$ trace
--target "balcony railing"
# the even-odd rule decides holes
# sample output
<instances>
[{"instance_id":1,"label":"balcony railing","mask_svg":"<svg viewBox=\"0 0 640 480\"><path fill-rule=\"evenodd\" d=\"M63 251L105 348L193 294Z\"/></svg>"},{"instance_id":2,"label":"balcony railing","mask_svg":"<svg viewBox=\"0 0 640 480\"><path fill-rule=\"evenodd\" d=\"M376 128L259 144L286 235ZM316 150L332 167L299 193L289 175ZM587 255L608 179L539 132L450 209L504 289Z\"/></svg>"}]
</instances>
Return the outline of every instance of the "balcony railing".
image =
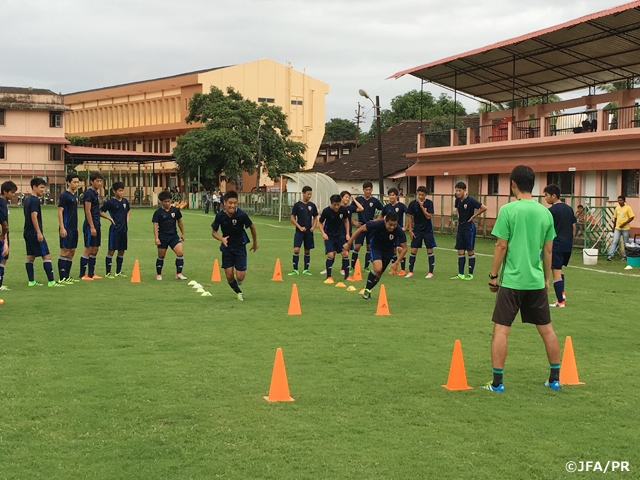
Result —
<instances>
[{"instance_id":1,"label":"balcony railing","mask_svg":"<svg viewBox=\"0 0 640 480\"><path fill-rule=\"evenodd\" d=\"M536 138L540 137L540 118L536 118L532 119L524 120L513 122L512 133L512 140L518 140L528 138Z\"/></svg>"},{"instance_id":2,"label":"balcony railing","mask_svg":"<svg viewBox=\"0 0 640 480\"><path fill-rule=\"evenodd\" d=\"M629 107L623 107L607 109L604 113L607 120L604 124L608 130L614 130L628 128L636 128L640 127L640 107L636 106L631 106Z\"/></svg>"},{"instance_id":3,"label":"balcony railing","mask_svg":"<svg viewBox=\"0 0 640 480\"><path fill-rule=\"evenodd\" d=\"M450 146L451 142L451 134L450 130L446 130L442 131L429 132L424 134L424 142L425 148L432 148L437 147Z\"/></svg>"}]
</instances>

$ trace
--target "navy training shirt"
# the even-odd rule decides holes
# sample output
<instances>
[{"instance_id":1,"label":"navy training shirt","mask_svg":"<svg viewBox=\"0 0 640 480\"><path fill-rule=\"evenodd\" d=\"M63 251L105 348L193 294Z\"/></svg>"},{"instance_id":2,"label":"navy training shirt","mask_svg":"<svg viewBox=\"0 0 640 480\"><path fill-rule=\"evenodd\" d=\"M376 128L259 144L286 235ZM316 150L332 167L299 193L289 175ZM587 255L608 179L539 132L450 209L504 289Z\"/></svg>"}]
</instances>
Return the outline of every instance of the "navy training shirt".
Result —
<instances>
[{"instance_id":1,"label":"navy training shirt","mask_svg":"<svg viewBox=\"0 0 640 480\"><path fill-rule=\"evenodd\" d=\"M313 218L318 217L318 212L317 208L315 204L311 202L305 203L301 201L297 201L294 205L292 209L291 215L294 216L297 222L301 227L305 227L308 231L311 227L313 223Z\"/></svg>"},{"instance_id":2,"label":"navy training shirt","mask_svg":"<svg viewBox=\"0 0 640 480\"><path fill-rule=\"evenodd\" d=\"M371 221L375 218L375 214L376 210L382 211L383 207L382 203L375 197L370 197L368 200L361 196L356 197L356 201L360 203L364 210L358 213L358 221L361 223L365 223Z\"/></svg>"},{"instance_id":3,"label":"navy training shirt","mask_svg":"<svg viewBox=\"0 0 640 480\"><path fill-rule=\"evenodd\" d=\"M413 217L412 227L413 233L424 234L433 233L432 219L426 217L420 207L418 200L413 200L408 207L408 214ZM434 205L432 201L428 199L424 199L423 205L427 213L434 215Z\"/></svg>"},{"instance_id":4,"label":"navy training shirt","mask_svg":"<svg viewBox=\"0 0 640 480\"><path fill-rule=\"evenodd\" d=\"M553 241L553 248L562 252L569 252L572 250L573 242L573 224L577 222L572 208L568 205L562 202L559 202L552 205L549 210L553 217L556 237Z\"/></svg>"},{"instance_id":5,"label":"navy training shirt","mask_svg":"<svg viewBox=\"0 0 640 480\"><path fill-rule=\"evenodd\" d=\"M474 214L475 210L481 208L482 204L470 196L466 196L465 198L461 200L456 197L455 207L458 211L458 230L464 231L468 228L470 228L469 220Z\"/></svg>"},{"instance_id":6,"label":"navy training shirt","mask_svg":"<svg viewBox=\"0 0 640 480\"><path fill-rule=\"evenodd\" d=\"M392 212L398 214L398 225L403 228L404 224L404 214L408 213L408 209L406 205L400 202L396 202L395 206L389 203L384 206L382 210L382 215L384 218L387 214Z\"/></svg>"},{"instance_id":7,"label":"navy training shirt","mask_svg":"<svg viewBox=\"0 0 640 480\"><path fill-rule=\"evenodd\" d=\"M322 213L320 217L320 222L324 224L324 232L330 237L341 237L345 235L344 222L348 215L348 211L346 207L342 206L339 207L338 211L335 211L329 206L322 210Z\"/></svg>"},{"instance_id":8,"label":"navy training shirt","mask_svg":"<svg viewBox=\"0 0 640 480\"><path fill-rule=\"evenodd\" d=\"M5 199L1 197L0 198L0 224L7 222L8 224L8 205Z\"/></svg>"},{"instance_id":9,"label":"navy training shirt","mask_svg":"<svg viewBox=\"0 0 640 480\"><path fill-rule=\"evenodd\" d=\"M152 219L152 223L158 223L158 236L160 239L173 237L177 235L177 230L176 228L178 220L182 218L181 210L173 206L172 205L168 211L161 207L154 212Z\"/></svg>"},{"instance_id":10,"label":"navy training shirt","mask_svg":"<svg viewBox=\"0 0 640 480\"><path fill-rule=\"evenodd\" d=\"M77 215L78 205L78 199L74 194L67 190L65 190L59 197L58 207L63 209L63 225L66 231L73 231L78 229L78 219Z\"/></svg>"},{"instance_id":11,"label":"navy training shirt","mask_svg":"<svg viewBox=\"0 0 640 480\"><path fill-rule=\"evenodd\" d=\"M227 237L227 247L241 247L249 243L249 239L244 229L251 227L252 222L246 212L237 208L233 215L229 216L226 211L223 210L217 213L211 226L213 230L217 232L220 227L223 237ZM222 243L220 249L225 248Z\"/></svg>"},{"instance_id":12,"label":"navy training shirt","mask_svg":"<svg viewBox=\"0 0 640 480\"><path fill-rule=\"evenodd\" d=\"M406 235L399 225L392 231L387 231L385 220L377 220L366 223L367 233L366 233L368 241L372 248L376 248L385 254L392 256L396 247L396 239L399 244L406 243Z\"/></svg>"},{"instance_id":13,"label":"navy training shirt","mask_svg":"<svg viewBox=\"0 0 640 480\"><path fill-rule=\"evenodd\" d=\"M88 188L85 193L83 199L83 206L85 209L85 215L84 226L88 226L88 223L86 219L86 203L89 202L90 204L90 212L93 223L96 229L100 227L100 208L98 195L96 191L92 188Z\"/></svg>"},{"instance_id":14,"label":"navy training shirt","mask_svg":"<svg viewBox=\"0 0 640 480\"><path fill-rule=\"evenodd\" d=\"M127 233L128 229L127 221L127 217L129 210L129 202L125 197L119 202L115 197L111 197L101 208L101 212L108 212L115 223L113 226L115 232L120 233Z\"/></svg>"},{"instance_id":15,"label":"navy training shirt","mask_svg":"<svg viewBox=\"0 0 640 480\"><path fill-rule=\"evenodd\" d=\"M42 224L42 220L40 204L40 199L36 195L30 194L24 201L23 207L24 211L25 220L24 227L24 233L25 239L27 236L36 237L36 231L34 227L32 222L31 215L33 212L37 212L37 219L40 230L43 234Z\"/></svg>"},{"instance_id":16,"label":"navy training shirt","mask_svg":"<svg viewBox=\"0 0 640 480\"><path fill-rule=\"evenodd\" d=\"M351 235L353 226L352 217L353 213L357 213L357 207L354 202L349 205L340 205L346 210L347 214L347 218L349 226L349 235Z\"/></svg>"}]
</instances>

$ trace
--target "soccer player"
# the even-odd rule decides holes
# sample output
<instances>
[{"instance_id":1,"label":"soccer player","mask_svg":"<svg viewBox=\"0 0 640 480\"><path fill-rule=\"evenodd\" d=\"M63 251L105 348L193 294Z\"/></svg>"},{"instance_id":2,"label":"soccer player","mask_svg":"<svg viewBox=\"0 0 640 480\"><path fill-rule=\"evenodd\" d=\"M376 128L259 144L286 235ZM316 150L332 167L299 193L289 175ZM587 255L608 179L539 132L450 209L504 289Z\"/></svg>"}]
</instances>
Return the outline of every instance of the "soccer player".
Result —
<instances>
[{"instance_id":1,"label":"soccer player","mask_svg":"<svg viewBox=\"0 0 640 480\"><path fill-rule=\"evenodd\" d=\"M553 285L557 300L549 306L565 308L565 282L562 267L568 265L571 256L573 244L573 240L576 233L576 219L572 208L568 205L560 200L560 190L558 186L554 184L550 184L545 187L544 192L545 201L551 206L549 209L553 217L556 236L552 245L552 261Z\"/></svg>"},{"instance_id":2,"label":"soccer player","mask_svg":"<svg viewBox=\"0 0 640 480\"><path fill-rule=\"evenodd\" d=\"M550 367L550 376L543 386L559 391L560 352L557 337L551 324L550 311L547 294L551 267L552 241L555 236L552 214L531 196L536 176L530 167L521 165L514 168L510 176L511 189L517 201L506 204L500 209L492 234L497 237L492 266L489 276L489 290L497 294L492 320L494 324L491 352L494 379L483 387L494 392L504 392L503 371L507 353L507 342L511 326L519 310L523 323L535 324L544 343ZM539 260L543 251L543 263Z\"/></svg>"},{"instance_id":3,"label":"soccer player","mask_svg":"<svg viewBox=\"0 0 640 480\"><path fill-rule=\"evenodd\" d=\"M28 277L28 287L41 286L43 285L35 281L34 264L35 257L42 257L43 261L43 267L46 273L49 287L63 287L64 285L55 281L51 257L46 241L43 234L40 196L44 195L46 181L41 178L33 178L30 182L32 192L24 201L23 205L25 220L23 234L26 246L26 269Z\"/></svg>"},{"instance_id":4,"label":"soccer player","mask_svg":"<svg viewBox=\"0 0 640 480\"><path fill-rule=\"evenodd\" d=\"M124 254L127 249L128 239L128 224L130 213L130 206L128 201L124 196L124 182L115 182L112 187L114 196L106 202L101 208L101 212L108 212L114 223L110 227L109 231L108 252L105 260L106 264L106 277L111 279L117 277L127 277L122 272L123 258ZM113 256L117 249L116 266L116 272L114 276L111 272L112 266Z\"/></svg>"},{"instance_id":5,"label":"soccer player","mask_svg":"<svg viewBox=\"0 0 640 480\"><path fill-rule=\"evenodd\" d=\"M351 201L351 193L345 190L340 193L341 201L341 206L345 208L347 212L348 228L345 234L347 240L350 238L353 230L352 226L353 224L352 218L352 214L355 213L360 212L364 210L361 204L359 204L354 198L352 203ZM321 275L326 274L326 268L320 272ZM339 272L344 276L344 271L342 270ZM353 245L350 249L353 250Z\"/></svg>"},{"instance_id":6,"label":"soccer player","mask_svg":"<svg viewBox=\"0 0 640 480\"><path fill-rule=\"evenodd\" d=\"M222 264L228 284L235 293L238 300L244 301L243 293L240 288L246 276L247 264L247 256L246 245L249 241L244 229L249 228L252 236L252 243L251 250L255 252L258 248L256 227L245 212L238 208L238 197L237 192L230 190L225 193L223 199L223 208L216 215L212 224L212 237L221 242L220 249L222 253ZM221 229L222 235L218 234L218 229Z\"/></svg>"},{"instance_id":7,"label":"soccer player","mask_svg":"<svg viewBox=\"0 0 640 480\"><path fill-rule=\"evenodd\" d=\"M408 209L408 227L410 232L411 242L411 251L409 259L409 271L406 275L406 279L412 277L417 253L424 243L428 256L429 271L425 278L431 279L433 276L435 261L434 249L437 245L433 234L432 217L434 213L434 206L432 201L426 198L427 190L423 185L417 188L417 199L410 202Z\"/></svg>"},{"instance_id":8,"label":"soccer player","mask_svg":"<svg viewBox=\"0 0 640 480\"><path fill-rule=\"evenodd\" d=\"M187 280L187 277L182 274L184 264L182 243L185 239L185 232L182 220L181 210L171 205L172 196L170 192L164 191L157 195L161 205L154 213L152 219L154 231L154 237L158 252L158 256L156 262L157 280L162 280L162 271L167 250L169 247L173 250L176 256L175 264L176 268L176 274L175 278L178 280ZM176 224L180 230L182 235L178 236Z\"/></svg>"},{"instance_id":9,"label":"soccer player","mask_svg":"<svg viewBox=\"0 0 640 480\"><path fill-rule=\"evenodd\" d=\"M89 178L90 182L90 186L86 191L83 198L85 218L83 225L83 232L85 248L80 263L80 279L89 281L102 278L95 274L96 257L101 243L100 217L105 218L113 225L113 220L100 211L98 191L102 188L102 175L98 172L92 172Z\"/></svg>"},{"instance_id":10,"label":"soccer player","mask_svg":"<svg viewBox=\"0 0 640 480\"><path fill-rule=\"evenodd\" d=\"M349 265L348 250L344 251L342 247L347 241L346 236L349 229L349 225L347 217L348 213L347 208L341 205L341 199L340 195L334 194L329 198L331 205L323 210L319 220L319 227L324 240L325 248L325 252L327 256L326 263L326 279L323 283L330 284L334 283L332 276L332 268L336 253L341 251L342 259L342 272L346 281L349 274Z\"/></svg>"},{"instance_id":11,"label":"soccer player","mask_svg":"<svg viewBox=\"0 0 640 480\"><path fill-rule=\"evenodd\" d=\"M404 231L408 231L404 224L404 215L409 213L406 205L399 202L399 191L395 188L390 188L388 191L389 203L384 206L380 214L384 217L388 213L395 212L398 217L398 224ZM400 271L397 272L392 269L389 273L391 274L395 274L404 276L406 273L405 269L406 263L406 257L402 259ZM395 262L398 253L400 249L399 244L397 246L397 251L391 262Z\"/></svg>"},{"instance_id":12,"label":"soccer player","mask_svg":"<svg viewBox=\"0 0 640 480\"><path fill-rule=\"evenodd\" d=\"M614 219L614 227L613 225L614 236L607 259L607 261L612 261L616 250L622 237L623 241L622 252L622 260L626 260L624 245L629 242L630 230L630 223L635 219L634 214L630 206L626 205L626 197L621 195L618 198L618 204L620 205L615 208Z\"/></svg>"},{"instance_id":13,"label":"soccer player","mask_svg":"<svg viewBox=\"0 0 640 480\"><path fill-rule=\"evenodd\" d=\"M371 255L373 267L368 276L366 285L362 297L366 300L371 299L371 291L379 281L384 272L394 256L397 249L397 244L400 244L400 251L396 259L392 264L392 270L397 271L398 265L406 254L407 250L406 236L402 228L398 224L398 215L394 212L389 212L383 220L371 221L359 227L352 238L343 246L343 252L347 252L354 240L359 235L366 234L368 243L371 247Z\"/></svg>"},{"instance_id":14,"label":"soccer player","mask_svg":"<svg viewBox=\"0 0 640 480\"><path fill-rule=\"evenodd\" d=\"M318 212L316 205L310 201L312 196L312 188L309 186L304 186L302 190L302 200L295 203L289 220L295 225L296 229L294 236L293 271L288 275L299 275L298 269L300 248L304 243L304 267L302 273L304 275L312 275L309 270L310 258L310 250L315 248L313 232L317 224Z\"/></svg>"},{"instance_id":15,"label":"soccer player","mask_svg":"<svg viewBox=\"0 0 640 480\"><path fill-rule=\"evenodd\" d=\"M17 190L17 187L15 183L11 181L5 181L0 187L0 226L2 229L0 236L0 291L9 291L10 289L3 285L4 273L6 262L9 257L9 243L8 206L7 202L13 197Z\"/></svg>"},{"instance_id":16,"label":"soccer player","mask_svg":"<svg viewBox=\"0 0 640 480\"><path fill-rule=\"evenodd\" d=\"M363 196L358 196L355 200L362 205L363 211L358 213L358 220L355 224L357 228L363 225L367 222L371 221L377 218L383 218L380 216L376 217L375 212L383 209L382 203L376 198L372 196L373 186L371 182L365 182L363 185ZM364 234L356 238L354 242L354 249L351 260L351 269L355 269L355 263L358 258L359 252L366 237ZM370 247L367 241L364 270L368 272L370 260Z\"/></svg>"},{"instance_id":17,"label":"soccer player","mask_svg":"<svg viewBox=\"0 0 640 480\"><path fill-rule=\"evenodd\" d=\"M475 254L474 249L476 228L473 220L487 210L487 207L473 198L467 195L467 185L463 182L458 182L455 186L455 193L456 197L455 206L458 212L458 228L455 247L458 251L458 274L451 279L472 280L475 266ZM465 261L465 251L468 252L469 260L469 272L467 276L464 275Z\"/></svg>"},{"instance_id":18,"label":"soccer player","mask_svg":"<svg viewBox=\"0 0 640 480\"><path fill-rule=\"evenodd\" d=\"M60 283L67 284L73 284L79 281L71 277L71 272L72 264L78 242L78 218L77 214L78 206L78 199L76 193L79 187L79 179L78 174L74 172L70 172L66 177L67 189L61 193L58 204L58 211L60 254L58 261L58 268Z\"/></svg>"}]
</instances>

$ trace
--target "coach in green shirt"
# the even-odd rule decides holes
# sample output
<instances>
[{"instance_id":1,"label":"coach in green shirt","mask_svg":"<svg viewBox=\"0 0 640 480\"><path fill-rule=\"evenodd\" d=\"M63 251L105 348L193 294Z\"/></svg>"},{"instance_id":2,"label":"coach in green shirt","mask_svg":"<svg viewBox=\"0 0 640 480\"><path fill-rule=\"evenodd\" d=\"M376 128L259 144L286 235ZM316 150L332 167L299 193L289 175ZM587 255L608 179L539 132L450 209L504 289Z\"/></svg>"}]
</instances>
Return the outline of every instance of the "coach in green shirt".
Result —
<instances>
[{"instance_id":1,"label":"coach in green shirt","mask_svg":"<svg viewBox=\"0 0 640 480\"><path fill-rule=\"evenodd\" d=\"M517 201L507 204L500 209L492 233L497 239L489 284L490 291L498 293L493 315L494 328L491 350L493 370L493 381L486 384L484 388L496 392L504 392L503 371L507 353L507 341L511 326L519 311L523 322L534 324L543 340L550 365L550 377L543 385L554 390L559 390L560 351L558 341L551 323L547 292L551 267L552 242L555 236L553 217L548 209L533 199L531 194L535 180L535 174L529 166L520 165L514 168L510 175L511 189ZM543 251L543 261L539 260Z\"/></svg>"}]
</instances>

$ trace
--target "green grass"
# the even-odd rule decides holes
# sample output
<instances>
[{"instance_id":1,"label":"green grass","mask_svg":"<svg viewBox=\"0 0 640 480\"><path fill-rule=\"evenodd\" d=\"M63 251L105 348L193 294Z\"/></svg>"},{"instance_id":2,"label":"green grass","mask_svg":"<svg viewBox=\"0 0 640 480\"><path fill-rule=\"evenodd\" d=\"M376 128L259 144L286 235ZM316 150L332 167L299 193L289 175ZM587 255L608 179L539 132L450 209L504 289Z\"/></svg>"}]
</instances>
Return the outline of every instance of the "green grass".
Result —
<instances>
[{"instance_id":1,"label":"green grass","mask_svg":"<svg viewBox=\"0 0 640 480\"><path fill-rule=\"evenodd\" d=\"M133 210L125 271L130 273L134 259L141 260L142 284L131 284L125 279L86 282L61 289L27 288L21 235L22 211L11 209L13 246L4 281L13 291L2 293L0 347L0 478L150 478L314 479L319 478L509 478L567 478L566 461L630 461L630 478L637 478L640 460L637 447L640 346L640 278L571 268L566 269L568 308L551 312L559 339L572 335L582 385L554 393L540 386L549 372L543 345L533 327L516 322L509 343L504 396L478 388L491 378L490 345L494 296L487 289L490 256L479 256L473 282L451 282L457 264L451 237L437 237L436 278L426 281L426 252L419 252L415 278L384 277L392 317L375 317L377 291L368 303L356 294L321 284L324 259L321 247L312 252L312 277L297 277L303 316L286 316L293 277L289 277L292 229L269 218L256 218L260 249L250 255L244 302L238 302L226 282L210 284L211 264L221 255L209 232L212 217L186 211L185 274L211 290L213 298L200 298L185 282L173 281L173 253L168 253L163 283L155 280L151 210ZM262 399L268 392L275 348L282 347L294 403L270 404ZM470 391L450 392L444 389L454 340L461 339ZM58 246L55 210L45 209L45 234L56 261ZM270 282L276 257L282 260L285 282ZM623 273L621 262L601 262L595 269ZM492 242L478 239L477 252L492 254ZM36 260L36 279L45 280L40 260ZM104 247L98 258L98 273L104 273ZM577 252L571 266L582 265ZM79 253L72 273L77 277Z\"/></svg>"}]
</instances>

